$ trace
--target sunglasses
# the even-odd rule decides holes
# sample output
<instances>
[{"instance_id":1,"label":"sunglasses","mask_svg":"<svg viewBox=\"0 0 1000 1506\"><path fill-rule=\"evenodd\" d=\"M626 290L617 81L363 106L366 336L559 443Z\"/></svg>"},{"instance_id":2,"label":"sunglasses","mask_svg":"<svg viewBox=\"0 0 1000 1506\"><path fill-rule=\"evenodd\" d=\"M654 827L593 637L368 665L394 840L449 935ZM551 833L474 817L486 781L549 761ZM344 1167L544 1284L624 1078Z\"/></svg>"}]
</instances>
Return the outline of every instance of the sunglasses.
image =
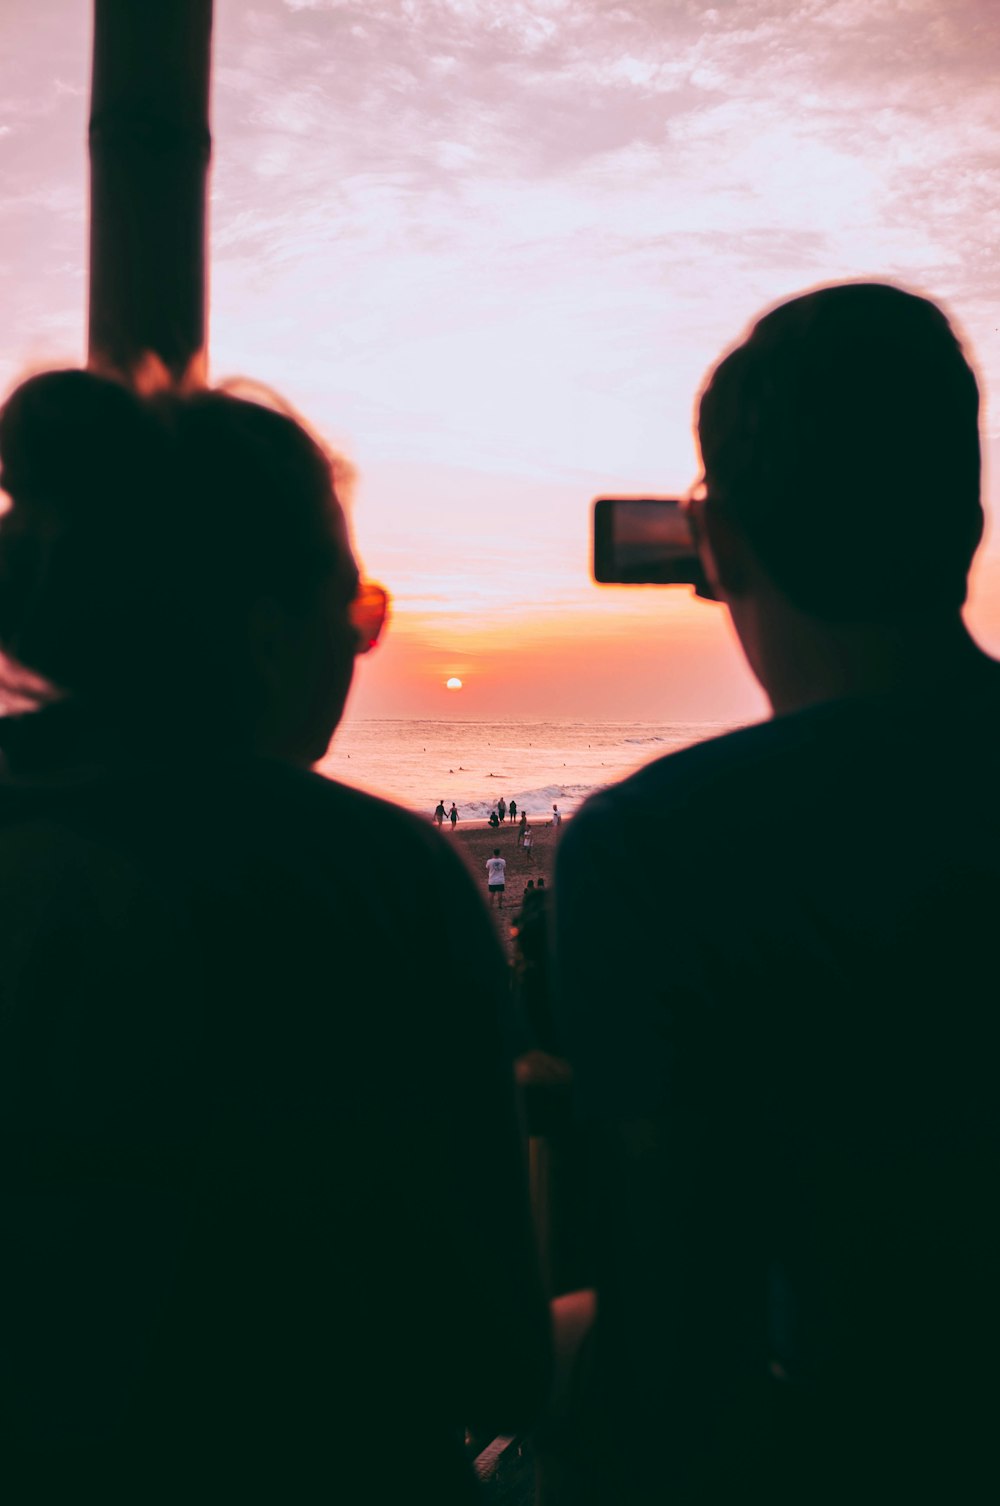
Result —
<instances>
[{"instance_id":1,"label":"sunglasses","mask_svg":"<svg viewBox=\"0 0 1000 1506\"><path fill-rule=\"evenodd\" d=\"M350 622L356 636L354 653L359 656L370 652L377 644L386 624L389 610L389 595L385 588L378 584L370 582L359 582L355 595L349 607Z\"/></svg>"}]
</instances>

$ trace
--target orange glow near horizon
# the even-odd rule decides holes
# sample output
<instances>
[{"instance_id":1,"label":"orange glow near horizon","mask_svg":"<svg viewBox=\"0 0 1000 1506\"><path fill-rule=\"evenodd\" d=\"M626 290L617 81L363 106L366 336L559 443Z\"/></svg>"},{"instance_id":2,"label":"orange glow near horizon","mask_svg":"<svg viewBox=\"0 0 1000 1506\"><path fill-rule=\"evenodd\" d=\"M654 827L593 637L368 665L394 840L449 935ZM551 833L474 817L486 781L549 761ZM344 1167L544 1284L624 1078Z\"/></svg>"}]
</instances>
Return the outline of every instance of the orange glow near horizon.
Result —
<instances>
[{"instance_id":1,"label":"orange glow near horizon","mask_svg":"<svg viewBox=\"0 0 1000 1506\"><path fill-rule=\"evenodd\" d=\"M514 720L588 716L601 720L653 720L674 716L682 720L748 719L765 713L764 701L735 646L723 608L695 600L686 590L630 591L626 588L598 592L595 605L582 593L578 604L507 613L484 621L463 614L430 614L399 609L380 652L358 667L347 717L433 716L484 719L501 714ZM462 680L461 695L447 689L449 677Z\"/></svg>"}]
</instances>

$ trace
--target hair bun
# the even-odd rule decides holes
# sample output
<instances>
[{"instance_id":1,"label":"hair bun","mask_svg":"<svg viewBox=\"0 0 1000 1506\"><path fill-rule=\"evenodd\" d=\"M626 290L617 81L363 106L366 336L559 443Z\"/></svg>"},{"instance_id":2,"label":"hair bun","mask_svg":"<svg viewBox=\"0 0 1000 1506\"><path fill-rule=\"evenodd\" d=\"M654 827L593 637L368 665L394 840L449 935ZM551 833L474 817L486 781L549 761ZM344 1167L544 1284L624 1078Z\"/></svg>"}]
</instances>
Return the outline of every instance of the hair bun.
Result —
<instances>
[{"instance_id":1,"label":"hair bun","mask_svg":"<svg viewBox=\"0 0 1000 1506\"><path fill-rule=\"evenodd\" d=\"M0 414L0 455L3 467L1 482L17 509L41 510L50 518L93 525L110 512L117 520L139 491L143 494L158 476L157 453L166 461L164 439L158 435L155 411L118 382L85 371L69 370L49 373L29 379L14 392Z\"/></svg>"},{"instance_id":2,"label":"hair bun","mask_svg":"<svg viewBox=\"0 0 1000 1506\"><path fill-rule=\"evenodd\" d=\"M12 501L0 524L0 645L11 658L63 689L76 689L88 643L105 642L111 625L120 633L140 549L135 546L162 513L159 503L169 470L165 426L155 410L118 382L81 370L65 370L35 376L16 389L0 413L0 483Z\"/></svg>"}]
</instances>

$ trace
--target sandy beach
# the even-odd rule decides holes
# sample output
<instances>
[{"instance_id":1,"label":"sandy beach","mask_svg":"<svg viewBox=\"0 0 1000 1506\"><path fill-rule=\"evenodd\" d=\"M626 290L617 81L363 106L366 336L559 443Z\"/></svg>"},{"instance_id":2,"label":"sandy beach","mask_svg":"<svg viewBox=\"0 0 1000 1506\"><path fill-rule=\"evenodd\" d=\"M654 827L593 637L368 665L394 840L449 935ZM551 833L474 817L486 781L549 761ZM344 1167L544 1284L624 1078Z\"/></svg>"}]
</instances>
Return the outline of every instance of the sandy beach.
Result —
<instances>
[{"instance_id":1,"label":"sandy beach","mask_svg":"<svg viewBox=\"0 0 1000 1506\"><path fill-rule=\"evenodd\" d=\"M492 912L507 952L511 950L509 923L519 910L526 880L544 877L547 885L551 884L556 851L557 829L547 824L544 819L531 825L533 841L530 862L517 844L517 825L506 823L498 829L491 829L485 821L460 821L453 832L447 822L443 829L446 839L453 841L466 863L485 902L490 903L486 872L486 861L497 847L506 862L506 890L503 910L492 906Z\"/></svg>"}]
</instances>

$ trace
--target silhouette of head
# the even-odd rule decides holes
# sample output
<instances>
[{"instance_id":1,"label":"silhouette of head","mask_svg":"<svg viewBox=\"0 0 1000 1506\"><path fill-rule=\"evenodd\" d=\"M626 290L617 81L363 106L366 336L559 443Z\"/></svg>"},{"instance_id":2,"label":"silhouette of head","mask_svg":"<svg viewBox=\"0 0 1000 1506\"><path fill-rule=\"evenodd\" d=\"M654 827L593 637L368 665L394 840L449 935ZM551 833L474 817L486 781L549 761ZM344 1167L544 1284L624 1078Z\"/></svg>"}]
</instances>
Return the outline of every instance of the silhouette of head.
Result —
<instances>
[{"instance_id":1,"label":"silhouette of head","mask_svg":"<svg viewBox=\"0 0 1000 1506\"><path fill-rule=\"evenodd\" d=\"M827 287L798 297L766 313L715 369L699 398L698 425L709 507L722 511L742 530L771 579L799 609L830 621L875 621L960 607L965 598L967 572L982 531L977 381L944 314L930 301L886 284L858 283Z\"/></svg>"},{"instance_id":2,"label":"silhouette of head","mask_svg":"<svg viewBox=\"0 0 1000 1506\"><path fill-rule=\"evenodd\" d=\"M0 481L13 502L0 527L0 645L11 659L122 731L192 736L195 742L248 747L309 762L320 756L343 709L358 641L348 615L358 575L335 490L332 461L293 417L221 391L165 392L146 398L110 379L71 369L33 377L14 391L0 414Z\"/></svg>"}]
</instances>

